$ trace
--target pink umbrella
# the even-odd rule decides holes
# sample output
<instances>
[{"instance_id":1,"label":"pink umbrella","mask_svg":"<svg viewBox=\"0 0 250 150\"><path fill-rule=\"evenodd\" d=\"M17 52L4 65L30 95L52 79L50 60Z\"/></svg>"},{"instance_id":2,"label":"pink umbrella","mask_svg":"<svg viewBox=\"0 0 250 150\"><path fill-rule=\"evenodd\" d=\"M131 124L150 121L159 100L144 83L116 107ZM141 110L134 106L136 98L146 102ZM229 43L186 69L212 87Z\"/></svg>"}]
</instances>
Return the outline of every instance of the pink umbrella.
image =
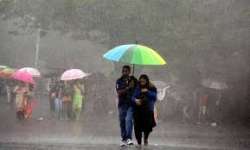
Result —
<instances>
[{"instance_id":1,"label":"pink umbrella","mask_svg":"<svg viewBox=\"0 0 250 150\"><path fill-rule=\"evenodd\" d=\"M61 79L62 80L70 80L81 79L88 76L89 75L91 74L86 73L79 69L71 69L66 71L62 74Z\"/></svg>"},{"instance_id":2,"label":"pink umbrella","mask_svg":"<svg viewBox=\"0 0 250 150\"><path fill-rule=\"evenodd\" d=\"M39 69L29 67L26 67L19 69L19 71L23 71L29 73L34 77L40 77L41 75L39 71L37 70Z\"/></svg>"},{"instance_id":3,"label":"pink umbrella","mask_svg":"<svg viewBox=\"0 0 250 150\"><path fill-rule=\"evenodd\" d=\"M13 79L25 82L26 83L35 84L34 80L33 79L31 74L23 71L18 70L20 71L16 71L12 76Z\"/></svg>"}]
</instances>

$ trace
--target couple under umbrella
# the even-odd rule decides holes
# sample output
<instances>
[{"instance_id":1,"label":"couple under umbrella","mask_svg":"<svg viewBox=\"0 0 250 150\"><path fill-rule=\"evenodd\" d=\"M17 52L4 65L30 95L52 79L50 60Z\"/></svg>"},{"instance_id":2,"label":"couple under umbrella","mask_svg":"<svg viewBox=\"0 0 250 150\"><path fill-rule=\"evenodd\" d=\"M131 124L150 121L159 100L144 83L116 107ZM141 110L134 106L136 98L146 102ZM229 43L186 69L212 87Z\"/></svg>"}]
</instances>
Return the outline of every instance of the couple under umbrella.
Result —
<instances>
[{"instance_id":1,"label":"couple under umbrella","mask_svg":"<svg viewBox=\"0 0 250 150\"><path fill-rule=\"evenodd\" d=\"M124 65L122 71L122 76L117 80L116 84L116 88L118 95L119 102L118 103L119 117L121 133L121 146L129 145L133 145L132 139L132 135L133 121L134 123L135 136L139 147L141 146L142 140L142 135L144 132L144 145L148 145L148 139L149 135L152 130L156 125L154 114L154 105L156 101L157 97L157 90L150 81L148 76L144 74L140 76L138 83L136 78L130 75L130 66ZM167 63L164 60L157 52L150 48L142 45L134 44L127 44L118 46L112 49L103 55L104 58L112 61L119 62L128 63L133 65L132 74L134 74L134 65L163 65Z\"/></svg>"}]
</instances>

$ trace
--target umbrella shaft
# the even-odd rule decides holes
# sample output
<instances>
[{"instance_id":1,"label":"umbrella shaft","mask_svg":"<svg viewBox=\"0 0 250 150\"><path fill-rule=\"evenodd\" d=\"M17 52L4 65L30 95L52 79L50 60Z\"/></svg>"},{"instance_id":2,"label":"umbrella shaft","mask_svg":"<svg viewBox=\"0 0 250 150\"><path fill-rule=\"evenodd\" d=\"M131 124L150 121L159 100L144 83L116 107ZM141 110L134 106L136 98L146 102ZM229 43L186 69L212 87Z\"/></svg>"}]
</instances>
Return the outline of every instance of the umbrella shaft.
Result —
<instances>
[{"instance_id":1,"label":"umbrella shaft","mask_svg":"<svg viewBox=\"0 0 250 150\"><path fill-rule=\"evenodd\" d=\"M135 65L133 63L132 65L132 75L134 75L134 69Z\"/></svg>"}]
</instances>

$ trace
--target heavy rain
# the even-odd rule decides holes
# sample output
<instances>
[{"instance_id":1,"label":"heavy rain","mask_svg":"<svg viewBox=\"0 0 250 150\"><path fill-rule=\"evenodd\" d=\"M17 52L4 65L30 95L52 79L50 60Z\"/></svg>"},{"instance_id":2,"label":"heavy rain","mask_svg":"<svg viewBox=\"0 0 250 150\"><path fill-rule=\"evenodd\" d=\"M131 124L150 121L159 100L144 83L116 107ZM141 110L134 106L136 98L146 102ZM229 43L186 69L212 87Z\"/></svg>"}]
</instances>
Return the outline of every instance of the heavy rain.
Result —
<instances>
[{"instance_id":1,"label":"heavy rain","mask_svg":"<svg viewBox=\"0 0 250 150\"><path fill-rule=\"evenodd\" d=\"M241 150L250 149L250 0L0 0L0 149L23 150L35 150L114 149L180 150L185 149L234 149ZM132 77L138 78L138 83L132 82ZM141 142L139 137L140 131L144 134ZM148 82L144 75L150 77ZM148 132L149 137L145 138Z\"/></svg>"}]
</instances>

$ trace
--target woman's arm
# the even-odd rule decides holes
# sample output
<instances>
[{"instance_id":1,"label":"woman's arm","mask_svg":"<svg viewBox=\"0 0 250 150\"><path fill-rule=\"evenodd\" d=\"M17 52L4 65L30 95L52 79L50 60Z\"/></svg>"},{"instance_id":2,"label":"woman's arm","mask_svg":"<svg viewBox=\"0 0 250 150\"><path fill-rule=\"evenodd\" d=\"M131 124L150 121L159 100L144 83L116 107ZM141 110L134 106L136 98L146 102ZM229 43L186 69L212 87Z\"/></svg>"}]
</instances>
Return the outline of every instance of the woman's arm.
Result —
<instances>
[{"instance_id":1,"label":"woman's arm","mask_svg":"<svg viewBox=\"0 0 250 150\"><path fill-rule=\"evenodd\" d=\"M157 89L155 88L152 88L148 89L148 90L147 94L150 100L156 101L157 99Z\"/></svg>"},{"instance_id":2,"label":"woman's arm","mask_svg":"<svg viewBox=\"0 0 250 150\"><path fill-rule=\"evenodd\" d=\"M137 100L140 94L140 88L138 87L137 86L132 97L132 99L131 99L133 104L137 103L136 102L136 98Z\"/></svg>"}]
</instances>

